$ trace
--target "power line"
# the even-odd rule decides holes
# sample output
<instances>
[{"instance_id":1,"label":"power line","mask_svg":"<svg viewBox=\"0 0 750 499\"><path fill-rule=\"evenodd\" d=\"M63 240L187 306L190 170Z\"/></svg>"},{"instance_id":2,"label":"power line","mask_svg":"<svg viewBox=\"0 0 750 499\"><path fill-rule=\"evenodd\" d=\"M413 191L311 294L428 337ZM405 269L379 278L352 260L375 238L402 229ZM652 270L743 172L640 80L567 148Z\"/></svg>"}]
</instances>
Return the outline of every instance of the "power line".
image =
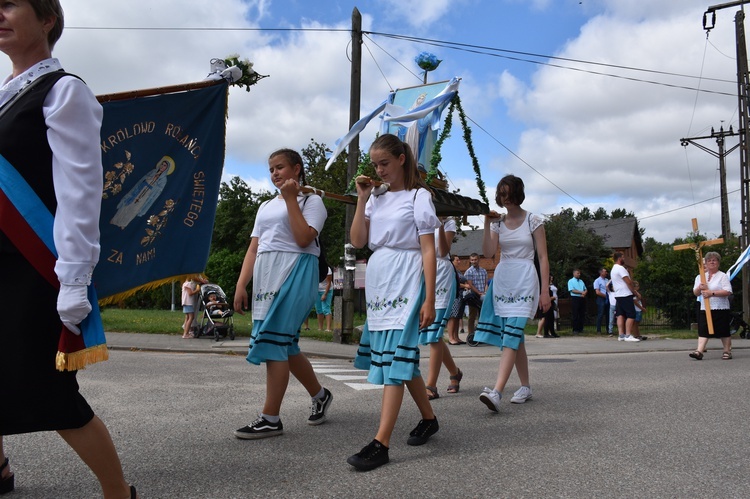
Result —
<instances>
[{"instance_id":1,"label":"power line","mask_svg":"<svg viewBox=\"0 0 750 499\"><path fill-rule=\"evenodd\" d=\"M698 76L627 66L560 57L506 49L447 41L415 37L407 35L403 35L377 32L368 32L366 33L397 39L402 39L419 43L438 44L447 48L462 48L487 51L491 51L532 57L570 62L620 69L664 75L695 79L702 79L732 84L736 84L736 81L732 80L713 78L706 78ZM486 52L477 52L483 54Z\"/></svg>"},{"instance_id":2,"label":"power line","mask_svg":"<svg viewBox=\"0 0 750 499\"><path fill-rule=\"evenodd\" d=\"M696 206L703 203L712 201L721 197L719 196L715 196L683 206L652 215L647 216L643 217L638 217L639 220L643 220L660 216L684 209ZM728 194L732 194L740 191L740 189L736 189L727 193Z\"/></svg>"},{"instance_id":3,"label":"power line","mask_svg":"<svg viewBox=\"0 0 750 499\"><path fill-rule=\"evenodd\" d=\"M479 50L459 47L454 45L464 45L447 42L435 42L402 35L381 35L392 38L421 43L429 45L488 56L528 63L609 77L643 83L706 93L736 97L736 93L725 92L705 89L638 78L567 66L506 55L484 52ZM568 60L584 64L601 65L620 69L645 72L687 78L699 78L699 77L639 68L634 68L593 62L530 54L536 57L543 57L551 59L559 59ZM702 78L705 80L726 83L737 83L727 80L712 78ZM516 51L507 51L500 49L491 49L500 51L513 53Z\"/></svg>"},{"instance_id":4,"label":"power line","mask_svg":"<svg viewBox=\"0 0 750 499\"><path fill-rule=\"evenodd\" d=\"M542 61L526 59L517 56L533 57L542 59L562 61L659 75L736 84L735 81L717 78L710 78L643 68L560 57L465 43L439 40L389 33L369 31L363 31L363 34L382 36L388 38L425 44L482 55L559 68L638 82L728 96L736 97L736 93L721 92L662 82L560 65ZM83 26L69 26L67 30L130 30L153 31L222 31L285 32L320 32L349 33L351 29L341 28L284 28L220 27L128 27L109 26L105 27Z\"/></svg>"},{"instance_id":5,"label":"power line","mask_svg":"<svg viewBox=\"0 0 750 499\"><path fill-rule=\"evenodd\" d=\"M65 30L128 30L151 31L268 31L291 32L343 32L350 33L352 29L342 28L263 28L241 27L144 27L123 27L113 26L105 27L83 26L65 26Z\"/></svg>"}]
</instances>

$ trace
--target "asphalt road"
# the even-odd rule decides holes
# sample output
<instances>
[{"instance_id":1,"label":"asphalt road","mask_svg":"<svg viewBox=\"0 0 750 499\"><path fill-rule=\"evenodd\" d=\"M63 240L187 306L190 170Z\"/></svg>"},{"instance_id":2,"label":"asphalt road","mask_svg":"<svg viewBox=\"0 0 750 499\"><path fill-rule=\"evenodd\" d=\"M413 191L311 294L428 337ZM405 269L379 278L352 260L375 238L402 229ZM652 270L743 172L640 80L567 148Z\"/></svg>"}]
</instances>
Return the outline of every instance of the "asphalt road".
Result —
<instances>
[{"instance_id":1,"label":"asphalt road","mask_svg":"<svg viewBox=\"0 0 750 499\"><path fill-rule=\"evenodd\" d=\"M504 396L502 413L492 413L477 399L482 388L495 380L497 357L460 357L458 361L465 375L460 394L446 395L447 373L443 371L439 384L441 398L433 403L442 429L423 447L408 447L405 440L420 416L407 394L390 448L391 463L371 472L356 472L345 460L373 438L378 424L381 390L368 387L346 359L313 359L322 382L335 394L327 423L316 427L306 425L310 399L296 380L291 382L282 410L285 435L257 441L235 440L233 430L250 422L263 404L265 369L247 364L242 355L112 351L110 361L93 366L78 374L82 391L113 433L128 479L137 486L142 498L356 497L750 497L747 436L750 432L748 394L750 350L736 348L734 361L719 361L720 350L714 349L700 362L689 359L684 351L645 351L640 353L541 355L531 357L533 400L519 406L508 403L519 382L514 374ZM54 432L5 437L5 447L16 475L17 490L7 498L100 498L96 479ZM475 350L485 356L490 346Z\"/></svg>"}]
</instances>

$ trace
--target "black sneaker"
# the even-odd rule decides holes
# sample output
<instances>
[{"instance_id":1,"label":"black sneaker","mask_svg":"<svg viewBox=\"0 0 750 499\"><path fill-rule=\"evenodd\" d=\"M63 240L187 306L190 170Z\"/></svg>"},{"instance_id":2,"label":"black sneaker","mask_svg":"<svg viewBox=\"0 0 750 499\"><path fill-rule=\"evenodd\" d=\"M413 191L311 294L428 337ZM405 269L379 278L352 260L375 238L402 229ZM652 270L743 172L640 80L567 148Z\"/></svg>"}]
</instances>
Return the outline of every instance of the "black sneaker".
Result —
<instances>
[{"instance_id":1,"label":"black sneaker","mask_svg":"<svg viewBox=\"0 0 750 499\"><path fill-rule=\"evenodd\" d=\"M329 407L333 398L332 394L328 389L324 388L324 397L321 399L313 399L311 409L311 413L307 421L308 425L318 425L324 423L326 420L326 411Z\"/></svg>"},{"instance_id":2,"label":"black sneaker","mask_svg":"<svg viewBox=\"0 0 750 499\"><path fill-rule=\"evenodd\" d=\"M260 416L249 425L239 429L234 432L235 436L240 439L258 439L281 435L283 432L283 426L280 420L276 423L272 423Z\"/></svg>"},{"instance_id":3,"label":"black sneaker","mask_svg":"<svg viewBox=\"0 0 750 499\"><path fill-rule=\"evenodd\" d=\"M436 417L435 419L427 420L422 419L411 433L407 443L409 445L416 446L425 444L431 436L439 431L439 425Z\"/></svg>"},{"instance_id":4,"label":"black sneaker","mask_svg":"<svg viewBox=\"0 0 750 499\"><path fill-rule=\"evenodd\" d=\"M389 462L388 447L384 446L378 441L374 439L358 453L349 457L346 462L361 471L369 471L374 469Z\"/></svg>"}]
</instances>

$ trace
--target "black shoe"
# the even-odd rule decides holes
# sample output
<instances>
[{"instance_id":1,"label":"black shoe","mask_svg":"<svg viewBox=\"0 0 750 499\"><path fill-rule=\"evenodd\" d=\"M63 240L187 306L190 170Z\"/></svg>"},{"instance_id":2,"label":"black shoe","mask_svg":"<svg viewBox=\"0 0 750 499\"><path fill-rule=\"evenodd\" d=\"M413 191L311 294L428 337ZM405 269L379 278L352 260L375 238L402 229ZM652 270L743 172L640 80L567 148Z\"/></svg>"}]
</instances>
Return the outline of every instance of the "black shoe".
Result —
<instances>
[{"instance_id":1,"label":"black shoe","mask_svg":"<svg viewBox=\"0 0 750 499\"><path fill-rule=\"evenodd\" d=\"M14 474L10 473L6 478L0 478L0 494L3 494L11 492L14 490ZM2 465L0 465L0 476L3 470L9 465L9 461L7 456Z\"/></svg>"},{"instance_id":2,"label":"black shoe","mask_svg":"<svg viewBox=\"0 0 750 499\"><path fill-rule=\"evenodd\" d=\"M257 439L281 435L283 432L283 426L280 420L276 423L272 423L261 416L251 423L251 424L239 429L234 432L235 436L240 439Z\"/></svg>"},{"instance_id":3,"label":"black shoe","mask_svg":"<svg viewBox=\"0 0 750 499\"><path fill-rule=\"evenodd\" d=\"M333 398L332 394L329 390L324 388L324 397L321 399L313 399L311 410L311 414L307 421L307 425L318 425L324 423L326 420L326 411L330 405Z\"/></svg>"},{"instance_id":4,"label":"black shoe","mask_svg":"<svg viewBox=\"0 0 750 499\"><path fill-rule=\"evenodd\" d=\"M360 471L370 471L389 462L388 451L388 447L385 446L378 441L374 439L358 453L349 457L346 462Z\"/></svg>"},{"instance_id":5,"label":"black shoe","mask_svg":"<svg viewBox=\"0 0 750 499\"><path fill-rule=\"evenodd\" d=\"M439 431L439 426L436 416L434 419L428 420L422 419L411 433L407 443L409 445L416 446L425 444L431 436Z\"/></svg>"},{"instance_id":6,"label":"black shoe","mask_svg":"<svg viewBox=\"0 0 750 499\"><path fill-rule=\"evenodd\" d=\"M551 336L549 337L554 338L559 338L560 336L555 333L551 333Z\"/></svg>"}]
</instances>

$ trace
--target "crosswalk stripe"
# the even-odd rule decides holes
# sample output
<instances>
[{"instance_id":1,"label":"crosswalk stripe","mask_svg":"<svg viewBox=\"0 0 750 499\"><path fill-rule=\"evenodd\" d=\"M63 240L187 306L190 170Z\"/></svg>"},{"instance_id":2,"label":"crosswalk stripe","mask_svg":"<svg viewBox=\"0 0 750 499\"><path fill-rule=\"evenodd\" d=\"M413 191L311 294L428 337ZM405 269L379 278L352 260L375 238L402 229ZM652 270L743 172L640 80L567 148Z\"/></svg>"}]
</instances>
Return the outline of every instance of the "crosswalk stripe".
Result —
<instances>
[{"instance_id":1,"label":"crosswalk stripe","mask_svg":"<svg viewBox=\"0 0 750 499\"><path fill-rule=\"evenodd\" d=\"M368 383L343 383L346 385L356 390L360 391L371 390L375 390L382 389L384 385L375 385Z\"/></svg>"},{"instance_id":2,"label":"crosswalk stripe","mask_svg":"<svg viewBox=\"0 0 750 499\"><path fill-rule=\"evenodd\" d=\"M333 374L328 376L328 377L338 381L348 381L363 380L367 380L367 375L333 375Z\"/></svg>"},{"instance_id":3,"label":"crosswalk stripe","mask_svg":"<svg viewBox=\"0 0 750 499\"><path fill-rule=\"evenodd\" d=\"M376 390L382 389L384 385L373 385L367 381L367 371L354 368L347 362L346 367L340 364L336 364L329 361L310 361L315 373L332 379L338 381L343 381L344 384L357 391ZM359 383L354 381L360 381Z\"/></svg>"},{"instance_id":4,"label":"crosswalk stripe","mask_svg":"<svg viewBox=\"0 0 750 499\"><path fill-rule=\"evenodd\" d=\"M314 371L317 373L326 374L336 373L353 372L366 373L367 371L362 370L358 369L346 368L325 368L321 369L317 367L314 367Z\"/></svg>"}]
</instances>

